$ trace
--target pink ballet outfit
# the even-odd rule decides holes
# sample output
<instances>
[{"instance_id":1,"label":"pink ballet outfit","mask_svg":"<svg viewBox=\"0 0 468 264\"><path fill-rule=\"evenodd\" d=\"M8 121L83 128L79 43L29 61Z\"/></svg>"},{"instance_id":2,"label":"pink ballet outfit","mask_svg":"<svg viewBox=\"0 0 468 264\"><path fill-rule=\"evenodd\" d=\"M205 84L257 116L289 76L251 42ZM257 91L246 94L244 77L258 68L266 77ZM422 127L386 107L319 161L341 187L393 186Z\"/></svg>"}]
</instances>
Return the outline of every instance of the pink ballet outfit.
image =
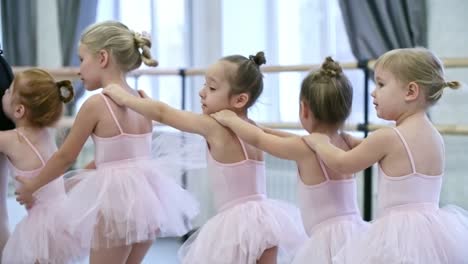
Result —
<instances>
[{"instance_id":1,"label":"pink ballet outfit","mask_svg":"<svg viewBox=\"0 0 468 264\"><path fill-rule=\"evenodd\" d=\"M299 176L298 183L298 189L299 205L305 229L310 238L302 246L295 257L292 263L296 264L315 263L332 263L332 259L345 244L349 240L362 234L368 227L368 223L362 220L357 203L357 190L356 179L334 180L329 179L328 174L322 161L319 160L322 171L326 179L324 182L314 185L305 185Z\"/></svg>"},{"instance_id":2,"label":"pink ballet outfit","mask_svg":"<svg viewBox=\"0 0 468 264\"><path fill-rule=\"evenodd\" d=\"M178 171L173 170L172 161L164 157L152 158L152 133L140 134L128 134L123 131L110 106L107 98L101 94L103 99L121 134L108 138L104 138L92 135L95 146L95 162L97 170L79 171L72 177L66 181L66 185L72 186L68 194L70 202L66 210L67 214L72 216L73 220L69 222L69 232L80 238L84 245L95 249L115 247L153 240L157 237L185 235L191 228L189 222L198 212L198 204L192 196L178 185L172 178Z\"/></svg>"},{"instance_id":3,"label":"pink ballet outfit","mask_svg":"<svg viewBox=\"0 0 468 264\"><path fill-rule=\"evenodd\" d=\"M38 262L43 263L60 264L77 261L88 253L86 249L81 247L77 239L73 238L65 231L64 220L70 220L70 218L61 214L64 206L67 200L65 190L63 177L60 177L44 186L34 193L35 201L34 206L29 210L27 215L17 224L4 249L1 263L10 264L29 264ZM12 178L17 175L21 175L27 178L32 178L37 176L45 166L45 160L34 145L18 130L15 131L24 139L40 160L42 164L40 168L28 171L24 171L17 168L9 161L9 167Z\"/></svg>"},{"instance_id":4,"label":"pink ballet outfit","mask_svg":"<svg viewBox=\"0 0 468 264\"><path fill-rule=\"evenodd\" d=\"M218 213L210 219L179 248L179 258L182 263L224 264L254 264L261 256L265 250L277 246L279 254L279 263L290 263L291 259L306 237L298 209L283 202L275 201L267 198L266 191L265 165L263 161L249 159L243 142L239 139L246 160L229 164L224 164L216 161L207 150L208 175L211 179L215 205Z\"/></svg>"},{"instance_id":5,"label":"pink ballet outfit","mask_svg":"<svg viewBox=\"0 0 468 264\"><path fill-rule=\"evenodd\" d=\"M463 209L451 205L439 209L439 199L441 190L443 174L436 176L425 175L417 172L415 166L413 157L407 143L396 127L395 130L405 147L412 167L412 173L406 176L394 177L388 177L379 165L379 217L373 221L368 231L361 237L348 243L336 257L333 263L409 263L413 264L442 263L458 264L463 263L468 263L468 215Z\"/></svg>"}]
</instances>

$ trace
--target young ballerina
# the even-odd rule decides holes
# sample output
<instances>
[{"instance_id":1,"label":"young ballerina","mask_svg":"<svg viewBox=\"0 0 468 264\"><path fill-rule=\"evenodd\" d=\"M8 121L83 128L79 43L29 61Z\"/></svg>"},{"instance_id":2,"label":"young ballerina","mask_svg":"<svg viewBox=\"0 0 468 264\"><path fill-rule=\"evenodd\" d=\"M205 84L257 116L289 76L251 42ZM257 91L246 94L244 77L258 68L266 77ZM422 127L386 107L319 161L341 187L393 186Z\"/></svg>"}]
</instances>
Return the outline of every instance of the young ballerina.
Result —
<instances>
[{"instance_id":1,"label":"young ballerina","mask_svg":"<svg viewBox=\"0 0 468 264\"><path fill-rule=\"evenodd\" d=\"M173 171L167 169L172 161L165 159L151 159L152 124L150 120L131 110L116 105L102 94L95 94L83 104L65 141L58 151L50 159L38 177L28 180L23 177L16 177L25 184L17 191L20 202L31 204L31 194L63 173L69 168L78 155L88 137L91 135L95 145L95 163L96 169L75 175L69 181L74 187L67 193L70 199L64 212L74 219L67 224L68 230L73 236L77 236L85 245L91 247L90 263L140 263L157 236L179 236L185 234L190 228L185 222L195 216L198 211L198 205L191 195L176 184L168 174ZM151 58L149 50L151 43L150 39L130 30L120 22L107 21L89 26L82 34L79 47L80 65L80 76L88 90L95 90L112 83L118 83L120 89L131 97L137 95L126 81L126 73L139 67L143 61L148 66L156 66L157 62Z\"/></svg>"},{"instance_id":2,"label":"young ballerina","mask_svg":"<svg viewBox=\"0 0 468 264\"><path fill-rule=\"evenodd\" d=\"M327 135L315 133L305 137L305 141L322 159L328 167L341 173L352 173L360 171L378 162L379 170L379 216L372 224L368 231L359 238L351 241L346 245L336 258L335 263L467 263L468 257L466 246L468 242L468 218L462 209L454 207L439 208L439 200L445 163L444 144L443 139L426 114L427 109L441 97L444 89L448 87L454 89L459 87L459 82L446 82L442 64L438 58L427 49L419 48L390 50L378 59L375 66L375 80L377 85L372 94L377 114L382 119L396 121L396 127L379 129L371 134L356 147L347 152L332 145Z\"/></svg>"},{"instance_id":3,"label":"young ballerina","mask_svg":"<svg viewBox=\"0 0 468 264\"><path fill-rule=\"evenodd\" d=\"M51 75L45 71L38 69L31 69L17 74L11 87L7 90L2 98L3 111L15 123L16 129L0 132L0 152L6 155L10 172L12 176L20 174L30 178L36 177L44 167L45 163L56 150L56 146L52 131L48 128L60 119L63 109L63 103L69 102L73 97L73 90L70 81L55 82ZM5 246L2 258L2 263L67 263L85 255L78 242L67 234L63 226L57 219L71 220L60 216L60 209L66 201L65 188L63 178L61 177L46 185L36 193L36 204L16 226Z\"/></svg>"},{"instance_id":4,"label":"young ballerina","mask_svg":"<svg viewBox=\"0 0 468 264\"><path fill-rule=\"evenodd\" d=\"M326 167L320 159L303 141L301 137L293 134L282 137L278 136L272 131L265 132L227 109L211 115L219 122L232 130L243 141L280 158L296 161L299 175L298 186L298 195L300 208L305 229L310 238L301 248L295 257L293 263L332 263L332 259L349 239L362 233L368 225L362 219L357 205L356 182L353 174L347 173L338 173ZM302 83L300 94L300 112L299 117L302 125L306 131L323 133L329 136L333 145L340 149L349 150L348 138L338 131L350 113L352 104L352 86L339 65L328 56L320 69L308 75Z\"/></svg>"},{"instance_id":5,"label":"young ballerina","mask_svg":"<svg viewBox=\"0 0 468 264\"><path fill-rule=\"evenodd\" d=\"M223 109L230 109L243 118L247 119L247 109L255 103L263 88L263 79L259 66L266 61L262 51L255 56L246 57L238 55L227 56L210 66L205 75L206 83L199 93L201 100L203 114L197 114L172 108L162 102L154 101L147 97L141 98L130 96L116 86L105 87L104 92L119 104L124 105L152 119L181 130L198 134L206 139L208 147L207 159L208 174L212 182L212 189L214 200L218 213L206 222L204 226L183 245L179 251L179 256L182 263L270 263L276 263L278 250L286 258L290 258L305 236L297 209L288 206L284 204L267 199L266 195L265 168L262 152L239 139L233 132L217 122L208 115Z\"/></svg>"}]
</instances>

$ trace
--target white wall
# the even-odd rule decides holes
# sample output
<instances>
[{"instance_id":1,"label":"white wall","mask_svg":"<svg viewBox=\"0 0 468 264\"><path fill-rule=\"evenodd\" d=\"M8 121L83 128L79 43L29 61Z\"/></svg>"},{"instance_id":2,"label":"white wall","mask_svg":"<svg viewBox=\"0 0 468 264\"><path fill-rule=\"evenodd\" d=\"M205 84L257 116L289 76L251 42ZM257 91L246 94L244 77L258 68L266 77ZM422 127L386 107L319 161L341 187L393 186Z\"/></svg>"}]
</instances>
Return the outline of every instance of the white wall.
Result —
<instances>
[{"instance_id":1,"label":"white wall","mask_svg":"<svg viewBox=\"0 0 468 264\"><path fill-rule=\"evenodd\" d=\"M37 38L38 42L37 49L37 62L39 67L58 68L62 66L61 46L60 39L57 6L57 0L41 0L41 3L36 5L37 7Z\"/></svg>"},{"instance_id":2,"label":"white wall","mask_svg":"<svg viewBox=\"0 0 468 264\"><path fill-rule=\"evenodd\" d=\"M440 58L455 58L463 57L468 58L468 17L466 13L468 9L468 1L462 0L428 0L429 32L429 48L435 52ZM468 154L466 154L466 148L468 145L468 136L444 136L446 145L446 169L442 196L441 201L443 204L448 203L454 203L468 209L468 180L466 176L468 169ZM436 124L461 124L468 125L468 67L457 69L447 69L447 76L448 80L456 80L464 82L465 86L458 90L454 91L448 89L438 104L431 109L431 117Z\"/></svg>"}]
</instances>

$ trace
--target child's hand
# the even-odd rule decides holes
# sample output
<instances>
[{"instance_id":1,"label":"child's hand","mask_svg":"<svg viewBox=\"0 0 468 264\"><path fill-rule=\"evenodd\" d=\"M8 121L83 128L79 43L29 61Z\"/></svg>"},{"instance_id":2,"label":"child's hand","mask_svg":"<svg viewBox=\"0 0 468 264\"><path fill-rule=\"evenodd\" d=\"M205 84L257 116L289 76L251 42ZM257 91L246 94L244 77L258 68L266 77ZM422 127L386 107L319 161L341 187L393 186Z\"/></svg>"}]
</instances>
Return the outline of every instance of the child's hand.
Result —
<instances>
[{"instance_id":1,"label":"child's hand","mask_svg":"<svg viewBox=\"0 0 468 264\"><path fill-rule=\"evenodd\" d=\"M348 133L344 132L341 132L341 135L345 141L348 146L352 149L359 145L363 140L363 138L354 137Z\"/></svg>"},{"instance_id":2,"label":"child's hand","mask_svg":"<svg viewBox=\"0 0 468 264\"><path fill-rule=\"evenodd\" d=\"M129 96L131 96L130 93L126 92L123 88L116 84L110 84L103 89L103 94L104 94L110 97L117 105L122 106L124 105L124 100Z\"/></svg>"},{"instance_id":3,"label":"child's hand","mask_svg":"<svg viewBox=\"0 0 468 264\"><path fill-rule=\"evenodd\" d=\"M16 176L15 178L20 184L20 186L15 190L16 199L20 204L25 206L28 209L32 208L35 198L34 200L33 194L35 190L33 188L34 184L33 183L33 179L29 179L22 176Z\"/></svg>"},{"instance_id":4,"label":"child's hand","mask_svg":"<svg viewBox=\"0 0 468 264\"><path fill-rule=\"evenodd\" d=\"M145 99L152 99L146 94L147 93L142 90L138 90L138 92L140 96L141 97Z\"/></svg>"},{"instance_id":5,"label":"child's hand","mask_svg":"<svg viewBox=\"0 0 468 264\"><path fill-rule=\"evenodd\" d=\"M94 160L92 161L85 166L84 169L88 169L93 170L91 169L96 169L96 165Z\"/></svg>"},{"instance_id":6,"label":"child's hand","mask_svg":"<svg viewBox=\"0 0 468 264\"><path fill-rule=\"evenodd\" d=\"M328 143L330 142L330 138L327 135L319 133L310 133L312 134L302 137L302 138L307 145L313 150L315 150L317 145L321 143Z\"/></svg>"},{"instance_id":7,"label":"child's hand","mask_svg":"<svg viewBox=\"0 0 468 264\"><path fill-rule=\"evenodd\" d=\"M237 118L237 115L233 112L230 110L221 110L221 111L214 113L210 115L212 117L223 126L228 126L229 121L235 118Z\"/></svg>"}]
</instances>

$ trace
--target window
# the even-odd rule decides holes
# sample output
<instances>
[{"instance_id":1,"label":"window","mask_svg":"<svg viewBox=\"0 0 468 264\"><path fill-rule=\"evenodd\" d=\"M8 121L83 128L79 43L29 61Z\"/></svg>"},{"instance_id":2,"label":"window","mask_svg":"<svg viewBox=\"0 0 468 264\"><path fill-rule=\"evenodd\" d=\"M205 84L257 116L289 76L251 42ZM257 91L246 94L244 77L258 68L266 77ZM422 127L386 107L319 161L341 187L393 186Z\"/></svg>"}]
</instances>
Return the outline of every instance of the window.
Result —
<instances>
[{"instance_id":1,"label":"window","mask_svg":"<svg viewBox=\"0 0 468 264\"><path fill-rule=\"evenodd\" d=\"M165 68L176 68L187 66L187 57L185 43L185 0L179 0L168 1L160 0L143 0L136 2L121 0L117 1L109 0L99 0L96 21L114 20L118 20L127 25L129 28L138 32L147 31L152 37L152 55L159 63L158 67ZM141 76L137 77L128 77L129 84L135 88L143 90L153 97L163 101L175 107L181 106L181 99L180 78L177 76ZM98 91L85 92L84 96L79 99L77 110L87 98ZM142 65L141 69L148 68L146 65Z\"/></svg>"},{"instance_id":2,"label":"window","mask_svg":"<svg viewBox=\"0 0 468 264\"><path fill-rule=\"evenodd\" d=\"M223 55L237 53L245 55L253 54L257 51L265 50L268 65L320 64L327 55L341 62L351 62L356 61L351 51L346 31L343 22L338 1L305 0L291 1L282 0L268 1L253 1L243 0L234 2L223 0ZM307 72L292 72L288 73L266 74L264 92L257 105L252 108L251 115L254 120L265 121L298 122L300 85ZM354 106L349 122L354 123L363 122L364 77L361 70L345 70L354 86ZM376 117L371 106L370 117Z\"/></svg>"}]
</instances>

